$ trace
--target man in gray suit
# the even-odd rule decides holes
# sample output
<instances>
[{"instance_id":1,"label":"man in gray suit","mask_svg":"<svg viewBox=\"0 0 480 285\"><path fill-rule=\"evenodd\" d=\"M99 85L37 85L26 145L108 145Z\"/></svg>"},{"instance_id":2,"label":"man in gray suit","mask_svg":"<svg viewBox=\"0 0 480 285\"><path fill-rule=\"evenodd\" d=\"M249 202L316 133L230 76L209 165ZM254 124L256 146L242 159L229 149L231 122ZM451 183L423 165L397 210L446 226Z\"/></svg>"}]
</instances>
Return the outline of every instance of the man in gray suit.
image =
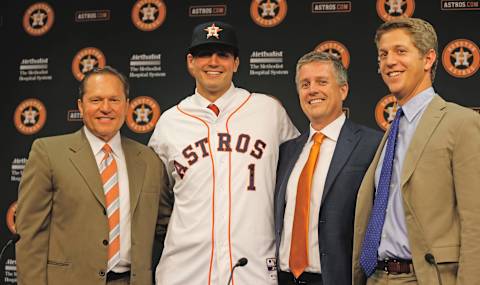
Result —
<instances>
[{"instance_id":1,"label":"man in gray suit","mask_svg":"<svg viewBox=\"0 0 480 285\"><path fill-rule=\"evenodd\" d=\"M75 285L136 284L141 285L152 284L152 266L151 261L160 196L166 193L166 179L161 161L151 149L139 143L121 136L119 131L124 122L128 106L128 84L124 76L112 68L108 67L87 73L81 84L78 104L85 126L75 133L35 140L19 187L19 196L16 220L17 231L21 238L16 245L18 285L49 285L62 284ZM159 220L159 224L166 224L167 220Z\"/></svg>"},{"instance_id":2,"label":"man in gray suit","mask_svg":"<svg viewBox=\"0 0 480 285\"><path fill-rule=\"evenodd\" d=\"M310 121L309 130L293 140L287 141L281 146L275 193L275 222L279 285L300 284L351 285L351 269L354 214L357 191L381 138L381 133L352 122L343 113L342 107L348 93L347 73L340 60L334 55L314 51L305 55L298 61L296 71L296 82L301 108Z\"/></svg>"}]
</instances>

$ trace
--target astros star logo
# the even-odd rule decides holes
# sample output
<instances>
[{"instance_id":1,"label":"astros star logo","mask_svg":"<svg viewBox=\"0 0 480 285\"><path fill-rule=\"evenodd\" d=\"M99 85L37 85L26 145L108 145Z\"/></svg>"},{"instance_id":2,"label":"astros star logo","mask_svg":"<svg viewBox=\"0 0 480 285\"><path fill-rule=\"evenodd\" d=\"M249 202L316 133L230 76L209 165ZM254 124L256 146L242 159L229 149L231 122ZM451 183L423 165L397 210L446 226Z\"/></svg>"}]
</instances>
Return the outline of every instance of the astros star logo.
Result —
<instances>
[{"instance_id":1,"label":"astros star logo","mask_svg":"<svg viewBox=\"0 0 480 285\"><path fill-rule=\"evenodd\" d=\"M24 120L23 122L25 125L34 124L36 123L36 117L38 114L38 113L31 105L29 108L23 111L22 115L24 116Z\"/></svg>"},{"instance_id":2,"label":"astros star logo","mask_svg":"<svg viewBox=\"0 0 480 285\"><path fill-rule=\"evenodd\" d=\"M45 25L44 20L46 17L47 19L47 15L40 10L37 10L36 13L32 14L31 17L33 21L32 26L32 27L36 27L40 26L41 27Z\"/></svg>"},{"instance_id":3,"label":"astros star logo","mask_svg":"<svg viewBox=\"0 0 480 285\"><path fill-rule=\"evenodd\" d=\"M141 104L140 107L135 109L133 113L136 115L136 123L149 123L149 117L148 117L153 111L144 105L146 104Z\"/></svg>"},{"instance_id":4,"label":"astros star logo","mask_svg":"<svg viewBox=\"0 0 480 285\"><path fill-rule=\"evenodd\" d=\"M155 14L158 10L154 5L152 8L151 3L148 4L148 5L140 10L143 15L142 20L144 21L151 20L149 21L154 21L155 19Z\"/></svg>"},{"instance_id":5,"label":"astros star logo","mask_svg":"<svg viewBox=\"0 0 480 285\"><path fill-rule=\"evenodd\" d=\"M468 59L474 55L470 53L470 52L463 47L462 48L461 46L460 51L452 53L451 56L451 57L455 59L455 64L454 62L455 67L462 66L468 67L470 64L468 60Z\"/></svg>"},{"instance_id":6,"label":"astros star logo","mask_svg":"<svg viewBox=\"0 0 480 285\"><path fill-rule=\"evenodd\" d=\"M97 60L90 55L88 55L88 57L81 60L81 62L80 62L83 67L82 69L82 73L85 73L93 69L97 63Z\"/></svg>"},{"instance_id":7,"label":"astros star logo","mask_svg":"<svg viewBox=\"0 0 480 285\"><path fill-rule=\"evenodd\" d=\"M269 0L265 3L262 3L260 6L262 12L261 16L264 17L270 16L271 17L276 17L275 10L278 6L278 4L277 3L273 3Z\"/></svg>"},{"instance_id":8,"label":"astros star logo","mask_svg":"<svg viewBox=\"0 0 480 285\"><path fill-rule=\"evenodd\" d=\"M218 33L223 30L219 27L215 26L214 22L212 25L204 29L207 33L206 38L207 36L207 39L213 36L213 37L217 37L215 38L219 39L219 35Z\"/></svg>"}]
</instances>

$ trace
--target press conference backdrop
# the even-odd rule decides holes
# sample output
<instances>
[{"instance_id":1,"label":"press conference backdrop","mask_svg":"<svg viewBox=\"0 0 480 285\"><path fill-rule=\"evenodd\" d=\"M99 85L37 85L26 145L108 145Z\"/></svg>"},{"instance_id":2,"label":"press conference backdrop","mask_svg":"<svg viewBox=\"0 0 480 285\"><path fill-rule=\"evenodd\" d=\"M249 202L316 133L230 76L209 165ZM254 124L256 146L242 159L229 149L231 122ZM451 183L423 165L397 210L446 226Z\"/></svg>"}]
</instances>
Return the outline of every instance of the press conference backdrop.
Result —
<instances>
[{"instance_id":1,"label":"press conference backdrop","mask_svg":"<svg viewBox=\"0 0 480 285\"><path fill-rule=\"evenodd\" d=\"M72 132L82 127L81 118L76 105L78 84L84 73L94 67L113 66L128 76L131 84L131 107L122 133L144 143L148 141L155 124L162 112L173 106L194 91L194 81L187 72L185 59L192 29L197 24L211 20L229 22L237 28L240 45L240 67L234 78L235 84L251 91L269 94L281 100L298 129L304 130L309 126L299 106L294 81L296 60L307 52L315 49L337 54L348 69L350 77L350 93L344 105L347 116L356 121L377 129L385 129L393 118L396 110L395 100L389 93L378 73L377 56L373 38L376 28L386 20L397 17L418 17L428 20L436 27L439 37L439 64L434 85L437 91L446 99L477 110L480 105L479 84L480 0L363 0L341 1L275 0L199 1L163 0L97 1L91 0L73 1L47 0L43 2L8 0L0 4L0 33L3 56L1 63L1 120L2 124L1 179L3 187L1 195L0 241L3 245L15 232L15 214L18 186L33 139ZM0 264L1 284L16 284L16 267L14 251L10 246Z\"/></svg>"}]
</instances>

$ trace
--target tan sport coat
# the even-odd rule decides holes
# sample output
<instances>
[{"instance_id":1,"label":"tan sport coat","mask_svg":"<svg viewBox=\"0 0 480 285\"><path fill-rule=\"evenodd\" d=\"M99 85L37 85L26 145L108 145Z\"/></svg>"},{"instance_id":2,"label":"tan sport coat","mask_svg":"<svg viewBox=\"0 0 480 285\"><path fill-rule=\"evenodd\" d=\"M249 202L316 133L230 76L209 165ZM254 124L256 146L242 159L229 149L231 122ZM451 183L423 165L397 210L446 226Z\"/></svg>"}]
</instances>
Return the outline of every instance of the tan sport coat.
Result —
<instances>
[{"instance_id":1,"label":"tan sport coat","mask_svg":"<svg viewBox=\"0 0 480 285\"><path fill-rule=\"evenodd\" d=\"M81 130L73 134L39 139L34 142L20 183L16 222L17 231L21 238L16 245L18 285L95 285L106 284L108 227L103 190L99 171L92 151L83 131ZM152 250L159 206L159 197L166 191L163 165L154 152L144 145L122 137L122 143L128 172L131 209L131 284L146 285L152 284Z\"/></svg>"},{"instance_id":2,"label":"tan sport coat","mask_svg":"<svg viewBox=\"0 0 480 285\"><path fill-rule=\"evenodd\" d=\"M425 111L418 125L407 152L401 176L401 188L409 241L415 273L419 284L431 285L438 284L436 269L424 259L427 252L434 256L442 276L443 284L470 285L480 284L480 116L473 111L455 104L446 102L436 94ZM364 178L357 197L356 218L354 229L353 285L365 284L365 277L359 263L360 251L373 202L375 190L374 181L375 171L388 134L387 131Z\"/></svg>"}]
</instances>

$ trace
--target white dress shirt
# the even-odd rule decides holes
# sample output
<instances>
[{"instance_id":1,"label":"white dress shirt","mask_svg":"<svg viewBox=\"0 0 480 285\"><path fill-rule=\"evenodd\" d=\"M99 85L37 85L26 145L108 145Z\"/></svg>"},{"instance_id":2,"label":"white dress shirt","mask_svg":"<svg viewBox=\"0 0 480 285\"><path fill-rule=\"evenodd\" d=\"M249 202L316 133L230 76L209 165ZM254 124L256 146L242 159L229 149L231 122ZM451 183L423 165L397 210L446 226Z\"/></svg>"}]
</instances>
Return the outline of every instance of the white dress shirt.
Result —
<instances>
[{"instance_id":1,"label":"white dress shirt","mask_svg":"<svg viewBox=\"0 0 480 285\"><path fill-rule=\"evenodd\" d=\"M284 219L284 224L279 252L280 268L283 271L290 271L289 266L289 261L291 241L296 199L297 189L299 177L307 161L313 141L313 135L317 132L324 134L325 138L322 143L313 176L310 202L308 248L309 265L305 270L306 272L317 273L321 273L319 250L318 231L319 212L326 179L329 168L340 132L346 118L343 114L321 130L315 130L310 123L310 132L309 137L291 173L286 190L286 205Z\"/></svg>"},{"instance_id":2,"label":"white dress shirt","mask_svg":"<svg viewBox=\"0 0 480 285\"><path fill-rule=\"evenodd\" d=\"M119 180L120 218L120 261L113 269L114 272L120 273L125 272L130 270L131 259L130 255L131 243L131 223L130 206L129 183L127 168L124 154L121 142L120 132L117 133L108 143L112 150L113 155L116 162ZM84 131L87 139L92 149L97 165L100 170L100 164L104 156L104 153L102 149L105 144L105 142L93 134L84 126Z\"/></svg>"}]
</instances>

